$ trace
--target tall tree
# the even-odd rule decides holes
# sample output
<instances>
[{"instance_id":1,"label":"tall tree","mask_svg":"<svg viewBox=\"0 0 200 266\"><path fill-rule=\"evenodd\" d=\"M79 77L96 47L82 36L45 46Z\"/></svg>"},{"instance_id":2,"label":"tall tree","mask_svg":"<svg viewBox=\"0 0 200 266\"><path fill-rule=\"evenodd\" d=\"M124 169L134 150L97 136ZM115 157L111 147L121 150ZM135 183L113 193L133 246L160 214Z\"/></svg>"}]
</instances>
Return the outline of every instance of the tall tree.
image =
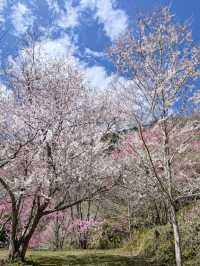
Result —
<instances>
[{"instance_id":1,"label":"tall tree","mask_svg":"<svg viewBox=\"0 0 200 266\"><path fill-rule=\"evenodd\" d=\"M190 121L184 126L180 126L183 122L184 110L191 111L191 107L189 97L192 93L191 90L195 85L199 78L200 56L200 51L199 46L195 45L192 39L192 35L188 25L176 23L173 16L170 12L169 8L165 7L149 16L143 17L139 19L134 32L129 31L116 42L110 50L110 57L117 68L118 74L124 77L117 85L115 93L122 120L128 124L135 127L135 132L130 140L130 147L131 151L134 155L137 167L140 169L140 177L145 176L149 177L163 195L170 207L170 216L174 234L174 241L176 260L176 266L182 266L181 243L176 211L176 189L177 179L180 173L176 171L177 160L181 160L180 153L184 155L184 151L187 147L195 133L199 130L199 122Z\"/></svg>"},{"instance_id":2,"label":"tall tree","mask_svg":"<svg viewBox=\"0 0 200 266\"><path fill-rule=\"evenodd\" d=\"M85 200L89 200L100 192L107 191L113 184L119 172L113 165L111 161L103 152L107 144L100 141L104 133L110 130L110 118L102 99L87 89L83 84L81 75L69 57L60 61L48 60L38 55L37 45L30 48L25 49L17 59L10 62L7 72L12 91L11 96L6 98L6 102L1 98L4 109L1 109L2 127L6 125L5 136L1 140L1 145L7 147L5 164L1 168L0 183L6 191L11 204L10 213L11 225L9 247L9 260L19 259L24 260L29 243L42 218L51 214L71 207ZM5 149L1 149L1 155L4 159Z\"/></svg>"}]
</instances>

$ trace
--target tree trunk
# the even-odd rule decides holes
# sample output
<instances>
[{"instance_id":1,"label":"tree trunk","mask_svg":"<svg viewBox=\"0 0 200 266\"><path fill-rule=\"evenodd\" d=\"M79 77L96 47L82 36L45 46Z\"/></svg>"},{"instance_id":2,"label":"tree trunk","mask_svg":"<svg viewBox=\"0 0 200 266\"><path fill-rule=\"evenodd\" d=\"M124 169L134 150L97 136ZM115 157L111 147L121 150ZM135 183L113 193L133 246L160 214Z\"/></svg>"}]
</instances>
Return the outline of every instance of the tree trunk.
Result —
<instances>
[{"instance_id":1,"label":"tree trunk","mask_svg":"<svg viewBox=\"0 0 200 266\"><path fill-rule=\"evenodd\" d=\"M12 262L16 260L20 260L20 253L18 248L14 242L12 241L10 241L9 247L8 260Z\"/></svg>"},{"instance_id":2,"label":"tree trunk","mask_svg":"<svg viewBox=\"0 0 200 266\"><path fill-rule=\"evenodd\" d=\"M181 249L181 244L179 228L176 215L175 207L172 205L171 204L170 210L172 227L173 227L174 242L175 252L176 266L182 266L182 262Z\"/></svg>"},{"instance_id":3,"label":"tree trunk","mask_svg":"<svg viewBox=\"0 0 200 266\"><path fill-rule=\"evenodd\" d=\"M88 241L87 237L85 233L83 233L79 240L79 245L81 249L87 249L88 245Z\"/></svg>"},{"instance_id":4,"label":"tree trunk","mask_svg":"<svg viewBox=\"0 0 200 266\"><path fill-rule=\"evenodd\" d=\"M170 208L171 221L173 229L174 241L175 252L176 266L182 266L182 261L181 244L179 228L176 213L175 207L173 199L173 181L172 166L170 158L171 158L170 145L169 133L168 126L166 123L166 120L164 120L164 153L165 173L168 180L168 192ZM164 107L164 117L167 118L167 113Z\"/></svg>"},{"instance_id":5,"label":"tree trunk","mask_svg":"<svg viewBox=\"0 0 200 266\"><path fill-rule=\"evenodd\" d=\"M132 241L132 237L131 222L131 213L129 212L131 212L130 208L131 210L130 204L130 200L128 200L128 211L127 209L128 213L128 225L129 237L129 241Z\"/></svg>"},{"instance_id":6,"label":"tree trunk","mask_svg":"<svg viewBox=\"0 0 200 266\"><path fill-rule=\"evenodd\" d=\"M9 243L9 253L8 255L9 261L14 261L19 259L20 255L18 242L16 237L17 233L17 226L18 222L17 218L18 216L18 212L16 207L16 203L14 199L12 199L12 215L11 222L12 220L11 229L11 233Z\"/></svg>"},{"instance_id":7,"label":"tree trunk","mask_svg":"<svg viewBox=\"0 0 200 266\"><path fill-rule=\"evenodd\" d=\"M28 233L23 237L20 240L16 239L14 241L12 237L10 242L9 249L9 253L8 257L9 261L13 262L14 261L20 261L24 262L26 253L28 248L29 243L36 229L41 217L37 215L36 215L34 220L32 224Z\"/></svg>"},{"instance_id":8,"label":"tree trunk","mask_svg":"<svg viewBox=\"0 0 200 266\"><path fill-rule=\"evenodd\" d=\"M8 260L11 262L17 261L24 262L26 253L28 247L29 241L27 241L23 242L20 246L16 245L14 247L11 243L9 247L9 251Z\"/></svg>"},{"instance_id":9,"label":"tree trunk","mask_svg":"<svg viewBox=\"0 0 200 266\"><path fill-rule=\"evenodd\" d=\"M21 247L20 258L23 263L25 260L25 256L28 248L29 242L31 238L30 236L30 238L25 240L22 245Z\"/></svg>"}]
</instances>

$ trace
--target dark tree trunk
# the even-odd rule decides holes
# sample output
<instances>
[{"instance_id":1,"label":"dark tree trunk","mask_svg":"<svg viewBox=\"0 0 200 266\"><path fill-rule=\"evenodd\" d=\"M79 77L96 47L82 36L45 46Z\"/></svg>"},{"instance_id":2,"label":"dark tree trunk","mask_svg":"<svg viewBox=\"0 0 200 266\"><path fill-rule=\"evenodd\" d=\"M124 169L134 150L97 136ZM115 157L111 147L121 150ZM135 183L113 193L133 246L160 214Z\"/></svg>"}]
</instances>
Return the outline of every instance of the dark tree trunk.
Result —
<instances>
[{"instance_id":1,"label":"dark tree trunk","mask_svg":"<svg viewBox=\"0 0 200 266\"><path fill-rule=\"evenodd\" d=\"M11 262L17 261L24 262L25 260L26 250L27 252L29 241L27 240L28 241L24 241L19 247L18 245L16 246L10 245L9 248L9 253L8 260Z\"/></svg>"},{"instance_id":2,"label":"dark tree trunk","mask_svg":"<svg viewBox=\"0 0 200 266\"><path fill-rule=\"evenodd\" d=\"M15 243L12 242L14 241L10 241L9 248L8 260L12 262L18 260L20 260L20 252L18 248Z\"/></svg>"},{"instance_id":3,"label":"dark tree trunk","mask_svg":"<svg viewBox=\"0 0 200 266\"><path fill-rule=\"evenodd\" d=\"M15 239L14 241L12 236L9 247L9 253L8 257L9 261L13 262L14 261L20 261L24 262L25 261L25 257L31 238L33 235L36 229L41 217L37 215L36 215L30 228L26 235L19 240L16 239L16 235L15 234Z\"/></svg>"},{"instance_id":4,"label":"dark tree trunk","mask_svg":"<svg viewBox=\"0 0 200 266\"><path fill-rule=\"evenodd\" d=\"M83 238L79 240L79 244L81 249L87 249L88 245L88 242L86 238Z\"/></svg>"}]
</instances>

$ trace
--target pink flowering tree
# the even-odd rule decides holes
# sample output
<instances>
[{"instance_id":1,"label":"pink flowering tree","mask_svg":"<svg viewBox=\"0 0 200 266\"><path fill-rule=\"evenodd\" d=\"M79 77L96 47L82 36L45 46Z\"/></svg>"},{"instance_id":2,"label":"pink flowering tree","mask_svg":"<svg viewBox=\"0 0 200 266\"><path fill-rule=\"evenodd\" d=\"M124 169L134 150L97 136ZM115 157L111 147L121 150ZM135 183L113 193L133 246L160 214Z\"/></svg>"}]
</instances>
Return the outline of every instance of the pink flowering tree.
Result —
<instances>
[{"instance_id":1,"label":"pink flowering tree","mask_svg":"<svg viewBox=\"0 0 200 266\"><path fill-rule=\"evenodd\" d=\"M60 222L60 226L63 225L62 227L63 231L67 232L69 228L69 221L67 226L67 220L66 222L65 212L61 211L44 216L40 221L29 242L29 247L32 248L38 248L50 242L54 242L54 237L55 239L56 234L54 230L54 224ZM11 206L12 208L11 202L5 198L0 201L0 210L1 210L0 214L0 218L1 230L5 230L8 235L11 230ZM26 230L26 226L28 222L30 209L32 208L32 199L28 199L24 198L22 203L20 207L19 216L18 220L20 224L18 226L18 238L20 238L25 230ZM62 237L64 236L62 234L57 241L59 242L63 241Z\"/></svg>"},{"instance_id":2,"label":"pink flowering tree","mask_svg":"<svg viewBox=\"0 0 200 266\"><path fill-rule=\"evenodd\" d=\"M41 220L54 213L63 211L83 201L91 199L97 195L111 188L120 174L119 168L114 166L110 159L103 154L107 144L101 141L102 135L109 130L112 123L109 113L110 105L106 105L108 99L100 96L87 89L83 83L81 74L70 58L65 59L61 61L45 59L38 56L38 47L24 49L19 57L11 61L7 70L9 85L13 91L6 99L1 97L1 123L3 138L1 138L1 153L2 163L0 167L0 184L6 193L10 206L9 216L11 221L9 235L9 260L24 260L26 252L33 235L41 224Z\"/></svg>"},{"instance_id":3,"label":"pink flowering tree","mask_svg":"<svg viewBox=\"0 0 200 266\"><path fill-rule=\"evenodd\" d=\"M71 231L76 233L77 237L78 235L79 247L82 249L87 249L89 244L90 236L90 234L94 228L98 228L101 223L101 222L98 221L92 218L88 219L82 219L74 220L70 227L70 229Z\"/></svg>"},{"instance_id":4,"label":"pink flowering tree","mask_svg":"<svg viewBox=\"0 0 200 266\"><path fill-rule=\"evenodd\" d=\"M89 220L79 219L72 221L71 217L69 212L65 212L57 212L42 218L29 243L29 248L38 248L46 246L51 247L54 249L62 249L64 244L71 239L77 239L79 247L80 248L84 249L88 248L90 237L90 235L94 229L98 228L101 224L101 222L91 218Z\"/></svg>"},{"instance_id":5,"label":"pink flowering tree","mask_svg":"<svg viewBox=\"0 0 200 266\"><path fill-rule=\"evenodd\" d=\"M170 220L173 228L176 263L177 266L182 266L181 242L176 212L177 184L183 189L179 192L184 197L194 193L193 186L183 186L188 182L182 182L188 178L184 168L180 169L180 160L186 161L187 155L186 150L192 148L192 140L195 132L199 132L199 120L194 118L184 122L187 118L187 112L191 112L190 97L192 94L191 88L193 89L200 76L200 53L199 46L195 46L192 39L192 35L188 25L177 23L169 8L165 7L149 16L143 17L138 20L137 27L134 32L129 31L114 44L110 51L110 56L118 71L119 75L123 76L115 86L116 109L123 124L130 125L136 129L134 133L128 140L125 136L125 148L121 149L118 156L115 152L115 157L124 155L120 153L131 153L133 165L131 169L135 173L139 180L146 179L150 180L153 190L159 190L169 206ZM191 158L191 164L194 163L195 158Z\"/></svg>"},{"instance_id":6,"label":"pink flowering tree","mask_svg":"<svg viewBox=\"0 0 200 266\"><path fill-rule=\"evenodd\" d=\"M90 242L90 238L92 229L97 228L100 223L98 220L99 210L101 200L99 196L94 200L89 200L82 202L71 208L71 218L70 231L72 236L76 242L77 245L81 248L85 249L89 246Z\"/></svg>"}]
</instances>

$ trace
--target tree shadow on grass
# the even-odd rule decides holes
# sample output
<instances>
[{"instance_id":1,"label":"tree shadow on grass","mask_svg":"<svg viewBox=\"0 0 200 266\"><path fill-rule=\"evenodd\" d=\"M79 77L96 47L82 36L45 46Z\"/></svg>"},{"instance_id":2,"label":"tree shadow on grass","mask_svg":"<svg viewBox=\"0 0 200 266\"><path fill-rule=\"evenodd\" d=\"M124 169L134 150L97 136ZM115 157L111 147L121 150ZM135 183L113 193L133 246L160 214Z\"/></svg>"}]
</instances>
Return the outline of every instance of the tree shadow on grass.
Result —
<instances>
[{"instance_id":1,"label":"tree shadow on grass","mask_svg":"<svg viewBox=\"0 0 200 266\"><path fill-rule=\"evenodd\" d=\"M155 265L148 261L146 261L142 259L136 258L132 258L120 256L109 256L97 255L99 256L93 255L89 255L91 256L75 256L57 257L58 256L47 257L37 258L38 265L43 266L152 266Z\"/></svg>"}]
</instances>

